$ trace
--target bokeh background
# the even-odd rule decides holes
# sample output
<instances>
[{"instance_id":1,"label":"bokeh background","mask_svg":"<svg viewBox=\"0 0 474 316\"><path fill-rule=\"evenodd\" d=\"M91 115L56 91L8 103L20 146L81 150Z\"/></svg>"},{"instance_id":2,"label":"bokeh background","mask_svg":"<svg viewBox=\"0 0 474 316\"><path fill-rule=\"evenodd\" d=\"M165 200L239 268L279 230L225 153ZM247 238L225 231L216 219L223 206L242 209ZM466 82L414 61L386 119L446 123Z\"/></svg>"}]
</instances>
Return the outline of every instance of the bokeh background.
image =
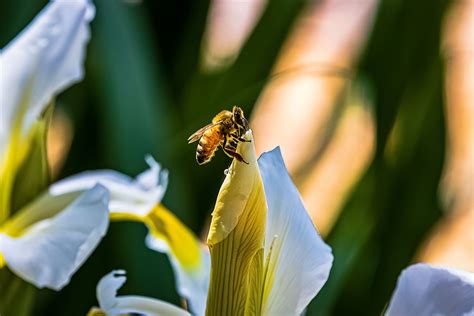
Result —
<instances>
[{"instance_id":1,"label":"bokeh background","mask_svg":"<svg viewBox=\"0 0 474 316\"><path fill-rule=\"evenodd\" d=\"M144 157L149 152L170 172L170 184L163 203L204 240L211 210L229 160L222 152L203 168L195 163L195 145L187 145L186 137L210 120L219 111L235 104L244 108L255 134L257 150L261 152L280 144L288 167L319 230L333 249L335 260L328 282L308 308L307 315L379 315L390 298L400 271L412 262L425 261L474 271L474 205L473 201L474 151L474 1L392 0L277 0L143 1L95 0L97 10L87 57L85 79L59 96L49 139L49 159L55 180L88 169L115 169L133 176L146 168ZM33 315L84 315L96 302L95 287L100 277L116 267L128 270L128 281L121 292L153 296L180 305L171 268L165 256L147 249L144 244L146 229L140 223L112 223L105 240L62 292L37 291ZM5 46L36 14L47 2L35 0L3 0L0 4L0 46Z\"/></svg>"}]
</instances>

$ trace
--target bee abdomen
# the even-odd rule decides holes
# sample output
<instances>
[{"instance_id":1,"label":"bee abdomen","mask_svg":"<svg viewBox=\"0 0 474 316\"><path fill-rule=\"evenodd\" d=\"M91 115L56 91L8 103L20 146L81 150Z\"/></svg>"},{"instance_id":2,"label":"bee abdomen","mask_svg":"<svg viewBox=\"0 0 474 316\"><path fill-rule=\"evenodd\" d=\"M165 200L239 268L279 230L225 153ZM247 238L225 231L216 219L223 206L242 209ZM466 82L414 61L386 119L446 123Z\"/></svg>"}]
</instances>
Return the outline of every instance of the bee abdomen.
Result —
<instances>
[{"instance_id":1,"label":"bee abdomen","mask_svg":"<svg viewBox=\"0 0 474 316\"><path fill-rule=\"evenodd\" d=\"M212 158L213 154L211 154L207 151L199 144L198 145L196 153L196 160L200 165L205 163L209 161Z\"/></svg>"},{"instance_id":2,"label":"bee abdomen","mask_svg":"<svg viewBox=\"0 0 474 316\"><path fill-rule=\"evenodd\" d=\"M196 156L196 160L199 165L200 165L204 164L210 161L210 158L203 155L199 155L197 152Z\"/></svg>"},{"instance_id":3,"label":"bee abdomen","mask_svg":"<svg viewBox=\"0 0 474 316\"><path fill-rule=\"evenodd\" d=\"M212 137L207 136L209 135L204 134L201 138L198 144L196 152L196 159L197 163L201 165L206 163L210 161L214 155L215 152L219 144L219 139L215 139Z\"/></svg>"}]
</instances>

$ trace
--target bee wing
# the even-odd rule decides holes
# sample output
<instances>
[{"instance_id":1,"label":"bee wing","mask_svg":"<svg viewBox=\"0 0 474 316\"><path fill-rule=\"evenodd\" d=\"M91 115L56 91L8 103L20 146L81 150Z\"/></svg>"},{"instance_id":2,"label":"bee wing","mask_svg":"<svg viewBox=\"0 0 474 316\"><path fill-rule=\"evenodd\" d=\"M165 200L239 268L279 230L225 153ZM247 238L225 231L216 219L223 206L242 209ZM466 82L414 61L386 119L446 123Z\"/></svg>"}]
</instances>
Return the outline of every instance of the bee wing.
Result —
<instances>
[{"instance_id":1,"label":"bee wing","mask_svg":"<svg viewBox=\"0 0 474 316\"><path fill-rule=\"evenodd\" d=\"M201 128L191 135L188 139L188 144L190 144L200 139L203 134L209 129L221 123L219 122L215 122L217 123L211 123Z\"/></svg>"}]
</instances>

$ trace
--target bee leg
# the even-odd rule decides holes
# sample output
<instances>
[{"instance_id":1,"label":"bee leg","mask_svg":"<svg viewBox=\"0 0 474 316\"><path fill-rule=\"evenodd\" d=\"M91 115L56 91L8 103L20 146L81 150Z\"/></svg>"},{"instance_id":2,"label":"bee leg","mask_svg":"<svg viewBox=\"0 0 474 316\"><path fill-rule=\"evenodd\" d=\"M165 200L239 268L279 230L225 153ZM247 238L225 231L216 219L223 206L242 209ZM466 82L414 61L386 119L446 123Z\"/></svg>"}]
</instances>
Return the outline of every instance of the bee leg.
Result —
<instances>
[{"instance_id":1,"label":"bee leg","mask_svg":"<svg viewBox=\"0 0 474 316\"><path fill-rule=\"evenodd\" d=\"M232 150L228 148L223 148L224 152L231 157L232 157L236 159L240 162L242 162L248 164L250 164L244 160L242 156L233 150Z\"/></svg>"},{"instance_id":2,"label":"bee leg","mask_svg":"<svg viewBox=\"0 0 474 316\"><path fill-rule=\"evenodd\" d=\"M231 136L232 136L238 140L238 141L245 142L251 142L251 140L248 140L237 134L231 134Z\"/></svg>"},{"instance_id":3,"label":"bee leg","mask_svg":"<svg viewBox=\"0 0 474 316\"><path fill-rule=\"evenodd\" d=\"M222 142L220 145L220 146L224 151L225 153L225 148L228 146L227 141L227 137L225 134Z\"/></svg>"}]
</instances>

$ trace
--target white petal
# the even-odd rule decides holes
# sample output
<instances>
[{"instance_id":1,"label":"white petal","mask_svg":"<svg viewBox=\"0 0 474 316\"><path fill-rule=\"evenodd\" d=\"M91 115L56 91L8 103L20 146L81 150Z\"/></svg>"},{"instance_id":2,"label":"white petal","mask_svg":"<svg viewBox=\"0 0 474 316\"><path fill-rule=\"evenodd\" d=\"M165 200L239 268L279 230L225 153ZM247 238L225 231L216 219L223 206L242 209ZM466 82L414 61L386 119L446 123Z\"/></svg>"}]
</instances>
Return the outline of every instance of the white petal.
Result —
<instances>
[{"instance_id":1,"label":"white petal","mask_svg":"<svg viewBox=\"0 0 474 316\"><path fill-rule=\"evenodd\" d=\"M193 315L200 316L205 315L206 306L209 283L210 275L210 255L207 249L201 248L200 257L200 264L198 268L191 270L184 268L173 255L170 250L167 243L149 234L146 240L146 245L151 249L167 254L171 263L175 275L177 291L180 296L187 299L189 308L193 313Z\"/></svg>"},{"instance_id":2,"label":"white petal","mask_svg":"<svg viewBox=\"0 0 474 316\"><path fill-rule=\"evenodd\" d=\"M165 254L169 257L171 263L174 271L177 291L181 297L187 299L190 311L195 315L204 315L206 306L210 275L210 255L208 250L194 234L191 230L184 225L174 214L161 204L158 204L143 220L149 229L149 233L146 240L147 246L152 249Z\"/></svg>"},{"instance_id":3,"label":"white petal","mask_svg":"<svg viewBox=\"0 0 474 316\"><path fill-rule=\"evenodd\" d=\"M144 189L149 190L161 184L162 190L162 195L164 195L168 181L168 170L161 170L160 164L150 155L146 155L145 160L150 168L137 176L135 182L140 185Z\"/></svg>"},{"instance_id":4,"label":"white petal","mask_svg":"<svg viewBox=\"0 0 474 316\"><path fill-rule=\"evenodd\" d=\"M425 264L416 264L409 267L402 272L398 280L397 286L385 315L390 316L412 316L451 315L474 315L474 274L458 270L432 266Z\"/></svg>"},{"instance_id":5,"label":"white petal","mask_svg":"<svg viewBox=\"0 0 474 316\"><path fill-rule=\"evenodd\" d=\"M191 314L182 309L166 302L151 298L140 296L117 296L117 292L123 285L126 281L125 270L115 270L103 277L99 282L97 288L97 297L99 302L100 308L110 316L131 313L135 313L147 315L174 315L178 316L183 315L187 316Z\"/></svg>"},{"instance_id":6,"label":"white petal","mask_svg":"<svg viewBox=\"0 0 474 316\"><path fill-rule=\"evenodd\" d=\"M52 218L43 220L33 225L20 237L11 237L5 234L0 234L0 250L11 270L27 281L40 288L44 287L59 290L68 283L73 273L79 268L92 252L106 232L108 225L108 191L103 187L98 185L85 192L61 212Z\"/></svg>"},{"instance_id":7,"label":"white petal","mask_svg":"<svg viewBox=\"0 0 474 316\"><path fill-rule=\"evenodd\" d=\"M83 64L85 57L85 46L89 39L89 22L94 18L94 6L87 0L58 0L48 4L28 26L7 47L2 50L0 57L0 67L1 71L0 82L1 99L0 108L0 157L3 152L7 143L13 122L22 111L25 116L21 126L24 134L40 114L52 97L83 77Z\"/></svg>"},{"instance_id":8,"label":"white petal","mask_svg":"<svg viewBox=\"0 0 474 316\"><path fill-rule=\"evenodd\" d=\"M111 309L114 307L117 294L117 291L124 285L126 281L125 270L115 270L101 278L97 286L96 293L100 308L106 311Z\"/></svg>"},{"instance_id":9,"label":"white petal","mask_svg":"<svg viewBox=\"0 0 474 316\"><path fill-rule=\"evenodd\" d=\"M166 190L168 179L168 175L167 170L162 170L159 164L150 156L146 157L150 168L139 175L134 179L115 171L109 170L88 171L67 178L57 182L51 186L49 190L50 194L57 195L85 190L99 183L106 187L110 193L110 211L113 213L131 213L141 217L147 214L156 204L160 202Z\"/></svg>"},{"instance_id":10,"label":"white petal","mask_svg":"<svg viewBox=\"0 0 474 316\"><path fill-rule=\"evenodd\" d=\"M268 298L264 306L264 315L300 315L326 282L332 265L333 258L330 247L325 244L319 235L304 207L301 198L286 169L280 150L277 148L272 151L263 154L258 161L268 207L266 235L265 258L271 253L269 268L267 279L272 280Z\"/></svg>"}]
</instances>

